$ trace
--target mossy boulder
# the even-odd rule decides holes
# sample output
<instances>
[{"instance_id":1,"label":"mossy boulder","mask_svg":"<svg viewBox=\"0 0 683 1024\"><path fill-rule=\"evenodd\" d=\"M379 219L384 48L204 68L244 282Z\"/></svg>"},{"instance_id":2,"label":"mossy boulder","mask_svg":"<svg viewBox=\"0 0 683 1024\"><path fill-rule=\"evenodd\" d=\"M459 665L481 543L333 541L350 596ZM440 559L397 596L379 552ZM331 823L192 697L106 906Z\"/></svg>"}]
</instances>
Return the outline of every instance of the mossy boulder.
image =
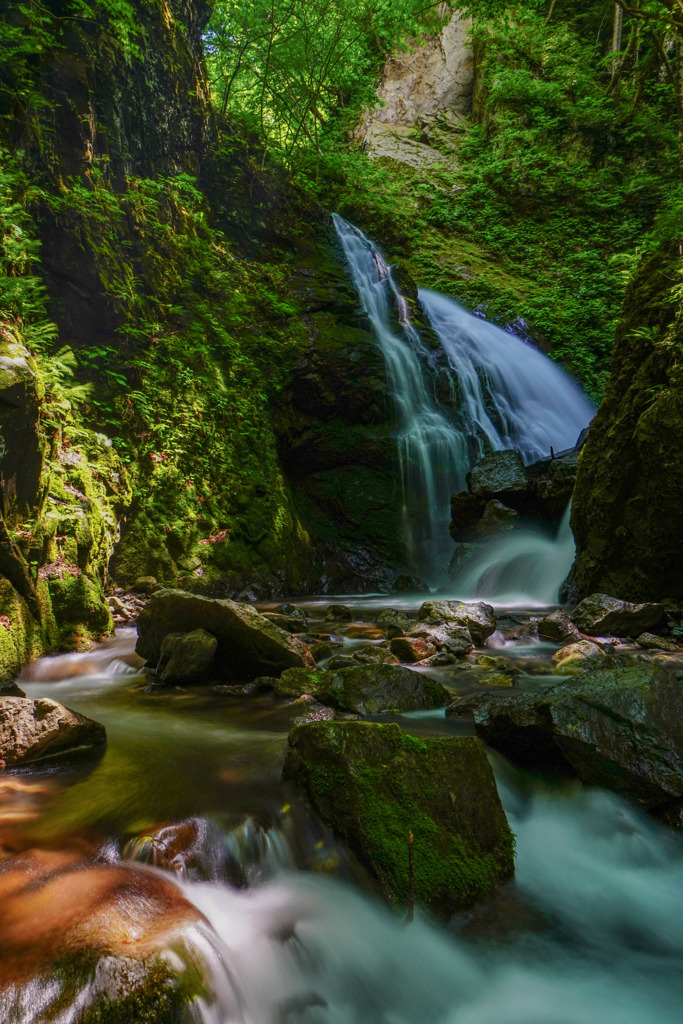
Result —
<instances>
[{"instance_id":1,"label":"mossy boulder","mask_svg":"<svg viewBox=\"0 0 683 1024\"><path fill-rule=\"evenodd\" d=\"M382 892L398 907L410 906L414 899L444 918L482 898L496 885L508 880L514 871L514 840L504 814L483 745L474 737L416 738L404 733L398 725L357 722L317 722L292 729L283 777L304 791L319 817L349 846L377 882ZM414 875L411 879L408 859L412 836Z\"/></svg>"},{"instance_id":2,"label":"mossy boulder","mask_svg":"<svg viewBox=\"0 0 683 1024\"><path fill-rule=\"evenodd\" d=\"M276 696L294 698L307 693L316 697L320 702L342 710L368 715L392 711L403 712L444 707L448 701L448 693L442 685L421 674L399 666L379 665L352 666L325 670L291 669L283 672L275 687Z\"/></svg>"},{"instance_id":3,"label":"mossy boulder","mask_svg":"<svg viewBox=\"0 0 683 1024\"><path fill-rule=\"evenodd\" d=\"M212 599L179 590L163 589L154 593L138 619L138 637L136 652L153 665L158 664L164 639L168 634L189 632L201 628L217 639L214 667L219 676L251 679L260 675L271 675L292 667L304 667L308 662L306 650L302 643L261 615L250 605L229 600Z\"/></svg>"},{"instance_id":4,"label":"mossy boulder","mask_svg":"<svg viewBox=\"0 0 683 1024\"><path fill-rule=\"evenodd\" d=\"M446 624L455 624L468 630L475 643L481 643L496 630L496 622L492 606L482 602L466 603L448 600L425 601L418 611L418 620L432 626L438 626Z\"/></svg>"},{"instance_id":5,"label":"mossy boulder","mask_svg":"<svg viewBox=\"0 0 683 1024\"><path fill-rule=\"evenodd\" d=\"M527 691L513 696L484 694L457 699L447 710L447 715L473 717L477 733L484 741L524 766L545 770L558 770L574 774L587 783L602 786L629 796L651 810L683 798L683 675L654 664L610 669L597 669L579 674L571 680L540 691Z\"/></svg>"}]
</instances>

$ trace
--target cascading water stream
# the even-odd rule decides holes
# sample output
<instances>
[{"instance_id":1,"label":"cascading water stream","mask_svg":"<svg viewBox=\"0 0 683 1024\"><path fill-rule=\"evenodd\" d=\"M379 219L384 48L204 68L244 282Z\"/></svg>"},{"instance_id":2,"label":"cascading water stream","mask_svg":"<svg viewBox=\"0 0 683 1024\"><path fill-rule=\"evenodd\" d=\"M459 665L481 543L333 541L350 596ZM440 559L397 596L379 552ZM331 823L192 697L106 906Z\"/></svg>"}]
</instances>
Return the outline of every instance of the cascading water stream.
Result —
<instances>
[{"instance_id":1,"label":"cascading water stream","mask_svg":"<svg viewBox=\"0 0 683 1024\"><path fill-rule=\"evenodd\" d=\"M334 222L353 281L385 359L400 424L397 441L405 497L420 497L421 514L409 516L407 500L403 506L408 550L413 569L433 579L445 566L451 549L448 532L451 494L464 488L467 472L487 451L515 448L527 464L573 446L595 410L570 376L530 343L471 314L445 296L421 289L419 299L452 373L455 412L443 408L436 400L430 377L430 353L410 321L407 304L380 252L361 231L334 214ZM567 517L552 551L552 541L538 532L515 530L489 544L462 584L469 590L480 580L487 596L543 603L553 601L571 563L573 543ZM515 589L509 576L520 568L526 580ZM493 559L509 565L497 575L489 571ZM505 597L495 589L502 585Z\"/></svg>"}]
</instances>

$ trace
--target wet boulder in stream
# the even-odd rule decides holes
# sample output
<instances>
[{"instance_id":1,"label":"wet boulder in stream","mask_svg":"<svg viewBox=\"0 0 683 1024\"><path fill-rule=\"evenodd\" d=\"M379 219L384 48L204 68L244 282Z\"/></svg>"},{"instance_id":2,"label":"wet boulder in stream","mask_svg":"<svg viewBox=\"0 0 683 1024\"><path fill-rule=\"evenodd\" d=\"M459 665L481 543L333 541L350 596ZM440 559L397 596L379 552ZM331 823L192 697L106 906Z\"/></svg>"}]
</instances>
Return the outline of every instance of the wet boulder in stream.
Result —
<instances>
[{"instance_id":1,"label":"wet boulder in stream","mask_svg":"<svg viewBox=\"0 0 683 1024\"><path fill-rule=\"evenodd\" d=\"M16 696L0 696L0 761L9 766L26 764L48 756L66 753L79 748L102 746L106 741L106 731L102 725L47 698L33 700Z\"/></svg>"},{"instance_id":2,"label":"wet boulder in stream","mask_svg":"<svg viewBox=\"0 0 683 1024\"><path fill-rule=\"evenodd\" d=\"M683 672L676 673L656 664L589 670L568 681L540 691L529 691L512 696L484 694L459 698L447 710L447 716L473 717L478 736L520 765L543 770L559 770L574 774L586 783L606 787L630 797L649 809L658 809L683 799Z\"/></svg>"},{"instance_id":3,"label":"wet boulder in stream","mask_svg":"<svg viewBox=\"0 0 683 1024\"><path fill-rule=\"evenodd\" d=\"M283 777L304 791L316 813L357 856L386 896L398 907L410 906L413 901L429 906L439 917L446 918L459 909L472 905L498 884L508 880L514 872L513 841L483 744L475 737L415 737L405 734L398 725L361 722L317 722L292 729ZM412 879L409 851L412 845Z\"/></svg>"},{"instance_id":4,"label":"wet boulder in stream","mask_svg":"<svg viewBox=\"0 0 683 1024\"><path fill-rule=\"evenodd\" d=\"M138 618L138 630L137 653L154 665L158 664L164 638L173 633L187 633L201 628L216 638L217 646L214 661L214 670L219 676L250 679L260 675L274 675L289 667L304 667L309 661L305 647L299 640L272 623L250 605L226 599L216 600L174 589L165 589L155 593Z\"/></svg>"},{"instance_id":5,"label":"wet boulder in stream","mask_svg":"<svg viewBox=\"0 0 683 1024\"><path fill-rule=\"evenodd\" d=\"M468 630L474 643L481 643L496 631L496 622L493 607L483 602L467 603L445 600L423 602L418 612L418 620L433 626L441 626L445 624L455 624Z\"/></svg>"},{"instance_id":6,"label":"wet boulder in stream","mask_svg":"<svg viewBox=\"0 0 683 1024\"><path fill-rule=\"evenodd\" d=\"M358 666L334 670L313 670L291 669L284 672L276 684L275 691L278 697L295 698L307 693L312 695L322 703L338 709L361 714L377 714L389 711L404 712L444 707L448 700L448 693L444 687L422 674L403 667L387 665Z\"/></svg>"},{"instance_id":7,"label":"wet boulder in stream","mask_svg":"<svg viewBox=\"0 0 683 1024\"><path fill-rule=\"evenodd\" d=\"M666 618L666 609L662 604L652 603L633 604L607 595L597 593L585 598L574 608L571 614L572 620L582 631L591 635L611 635L621 637L634 637L661 624Z\"/></svg>"},{"instance_id":8,"label":"wet boulder in stream","mask_svg":"<svg viewBox=\"0 0 683 1024\"><path fill-rule=\"evenodd\" d=\"M160 656L156 674L159 682L166 684L184 684L203 681L209 673L218 647L218 642L214 636L201 627L188 633L172 633L167 635L162 642Z\"/></svg>"}]
</instances>

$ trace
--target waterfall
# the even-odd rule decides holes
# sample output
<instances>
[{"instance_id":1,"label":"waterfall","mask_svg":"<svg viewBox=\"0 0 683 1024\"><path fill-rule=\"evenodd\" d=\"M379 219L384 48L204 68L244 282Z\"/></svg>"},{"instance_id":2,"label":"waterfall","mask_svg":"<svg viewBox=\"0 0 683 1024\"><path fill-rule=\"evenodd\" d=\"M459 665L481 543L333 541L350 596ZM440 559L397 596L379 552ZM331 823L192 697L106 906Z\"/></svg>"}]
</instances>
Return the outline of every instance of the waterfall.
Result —
<instances>
[{"instance_id":1,"label":"waterfall","mask_svg":"<svg viewBox=\"0 0 683 1024\"><path fill-rule=\"evenodd\" d=\"M562 519L555 539L529 526L522 526L492 536L473 546L473 550L465 560L453 586L459 599L487 599L504 606L541 607L556 603L559 588L569 573L575 555L575 546L570 524L570 506Z\"/></svg>"},{"instance_id":2,"label":"waterfall","mask_svg":"<svg viewBox=\"0 0 683 1024\"><path fill-rule=\"evenodd\" d=\"M433 355L409 320L408 306L380 252L362 232L335 213L333 219L350 274L385 360L399 423L396 437L404 494L404 519L409 557L415 570L433 578L445 565L451 545L448 531L451 495L465 487L467 471L487 452L515 447L527 464L550 454L551 447L557 451L572 447L595 411L570 376L529 342L467 312L449 297L421 289L418 296L453 379L454 412L441 406L435 396L430 369ZM523 537L515 531L520 548L552 543L546 538L528 531ZM410 499L420 498L420 515L409 515Z\"/></svg>"}]
</instances>

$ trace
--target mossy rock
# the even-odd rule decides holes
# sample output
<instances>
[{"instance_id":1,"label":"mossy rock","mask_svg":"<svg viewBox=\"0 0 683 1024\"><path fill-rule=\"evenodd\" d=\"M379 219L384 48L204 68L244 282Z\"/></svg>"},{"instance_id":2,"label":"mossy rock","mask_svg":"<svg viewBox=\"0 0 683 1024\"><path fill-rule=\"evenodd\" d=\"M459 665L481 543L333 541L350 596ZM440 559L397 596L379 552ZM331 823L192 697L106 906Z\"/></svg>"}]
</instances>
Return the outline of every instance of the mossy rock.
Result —
<instances>
[{"instance_id":1,"label":"mossy rock","mask_svg":"<svg viewBox=\"0 0 683 1024\"><path fill-rule=\"evenodd\" d=\"M275 688L277 696L293 698L309 692L321 702L339 709L359 714L378 714L390 711L404 712L444 707L448 701L449 695L445 688L422 674L400 666L378 664L350 666L332 670L293 668L283 672Z\"/></svg>"},{"instance_id":2,"label":"mossy rock","mask_svg":"<svg viewBox=\"0 0 683 1024\"><path fill-rule=\"evenodd\" d=\"M514 869L514 838L505 816L482 742L472 737L415 738L403 732L398 725L361 722L316 722L296 727L290 734L283 778L296 784L306 794L317 814L354 853L376 880L381 891L398 907L408 907L414 900L432 909L442 919L484 897L494 887L512 877ZM409 850L412 835L414 878L410 877Z\"/></svg>"}]
</instances>

